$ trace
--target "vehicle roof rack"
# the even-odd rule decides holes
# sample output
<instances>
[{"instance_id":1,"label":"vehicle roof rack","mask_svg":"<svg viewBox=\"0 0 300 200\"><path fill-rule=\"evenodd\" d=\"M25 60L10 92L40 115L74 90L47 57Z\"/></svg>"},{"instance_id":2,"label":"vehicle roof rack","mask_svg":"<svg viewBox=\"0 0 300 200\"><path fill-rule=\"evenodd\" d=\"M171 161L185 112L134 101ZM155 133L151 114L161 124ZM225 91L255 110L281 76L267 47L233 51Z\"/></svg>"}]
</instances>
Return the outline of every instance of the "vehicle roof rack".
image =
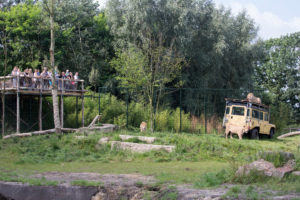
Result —
<instances>
[{"instance_id":1,"label":"vehicle roof rack","mask_svg":"<svg viewBox=\"0 0 300 200\"><path fill-rule=\"evenodd\" d=\"M249 99L239 99L225 98L225 101L237 103L251 103L252 105L264 108L269 109L269 106L263 104L259 104L248 100Z\"/></svg>"}]
</instances>

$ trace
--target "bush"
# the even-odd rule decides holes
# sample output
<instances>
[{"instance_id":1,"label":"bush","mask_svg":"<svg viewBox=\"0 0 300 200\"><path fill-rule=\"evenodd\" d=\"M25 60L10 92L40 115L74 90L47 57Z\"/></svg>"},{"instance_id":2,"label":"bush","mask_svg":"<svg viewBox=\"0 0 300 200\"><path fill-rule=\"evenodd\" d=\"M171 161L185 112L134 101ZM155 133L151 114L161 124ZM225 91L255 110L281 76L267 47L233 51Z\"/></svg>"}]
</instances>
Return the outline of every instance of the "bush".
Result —
<instances>
[{"instance_id":1,"label":"bush","mask_svg":"<svg viewBox=\"0 0 300 200\"><path fill-rule=\"evenodd\" d=\"M198 188L202 188L209 187L217 186L222 184L229 180L230 175L229 174L227 171L223 170L217 173L211 173L213 172L202 174L204 175L200 176L199 180L194 183L194 186Z\"/></svg>"},{"instance_id":2,"label":"bush","mask_svg":"<svg viewBox=\"0 0 300 200\"><path fill-rule=\"evenodd\" d=\"M184 111L182 111L181 116L181 131L184 132L189 132L191 129L191 125L190 114L188 113L184 113ZM171 118L173 121L173 127L176 132L179 132L180 130L180 108L176 108L175 112L174 110L171 117Z\"/></svg>"}]
</instances>

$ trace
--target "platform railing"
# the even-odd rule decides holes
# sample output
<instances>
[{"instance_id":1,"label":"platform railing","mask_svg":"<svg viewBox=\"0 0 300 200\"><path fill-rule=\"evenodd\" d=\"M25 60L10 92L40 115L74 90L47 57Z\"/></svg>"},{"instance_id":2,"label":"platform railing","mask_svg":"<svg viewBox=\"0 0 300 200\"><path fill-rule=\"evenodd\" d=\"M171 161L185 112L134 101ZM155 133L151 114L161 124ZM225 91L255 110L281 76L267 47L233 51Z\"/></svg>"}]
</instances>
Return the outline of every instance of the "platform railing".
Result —
<instances>
[{"instance_id":1,"label":"platform railing","mask_svg":"<svg viewBox=\"0 0 300 200\"><path fill-rule=\"evenodd\" d=\"M51 77L37 77L27 76L23 74L19 74L21 75L16 75L4 76L0 77L0 89L2 90L6 89L7 90L23 90L42 91L49 91L52 89L53 85ZM71 92L77 92L84 91L84 80L78 80L63 78L55 78L55 80L58 91Z\"/></svg>"}]
</instances>

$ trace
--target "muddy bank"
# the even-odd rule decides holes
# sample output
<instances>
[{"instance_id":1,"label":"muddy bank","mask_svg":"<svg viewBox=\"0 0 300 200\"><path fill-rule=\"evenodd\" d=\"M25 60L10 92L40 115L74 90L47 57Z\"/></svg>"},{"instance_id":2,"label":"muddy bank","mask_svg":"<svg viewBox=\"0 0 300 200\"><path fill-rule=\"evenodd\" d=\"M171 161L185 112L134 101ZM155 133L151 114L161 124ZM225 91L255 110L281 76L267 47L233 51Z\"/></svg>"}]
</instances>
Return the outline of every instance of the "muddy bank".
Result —
<instances>
[{"instance_id":1,"label":"muddy bank","mask_svg":"<svg viewBox=\"0 0 300 200\"><path fill-rule=\"evenodd\" d=\"M98 187L71 186L33 186L26 184L10 182L0 182L0 193L5 198L3 199L25 200L71 200L69 199L76 200L90 200L98 191Z\"/></svg>"},{"instance_id":2,"label":"muddy bank","mask_svg":"<svg viewBox=\"0 0 300 200\"><path fill-rule=\"evenodd\" d=\"M244 195L248 185L235 185L225 184L213 189L194 189L192 185L181 185L157 184L155 178L151 176L145 176L138 174L103 174L103 175L96 173L71 173L49 172L45 173L32 175L31 178L42 178L51 181L59 182L57 186L32 186L27 184L8 182L0 182L0 200L14 199L15 200L87 200L113 200L126 199L130 200L151 199L155 200L164 199L196 200L201 199L212 199L216 200L224 198L224 195L233 187L239 187L241 191L234 199L249 199L249 197ZM254 188L254 190L260 198L257 199L270 199L283 200L299 198L300 194L298 193L283 194L278 191L267 190L259 187ZM95 182L99 185L96 186L76 186L72 185L72 181L81 180Z\"/></svg>"}]
</instances>

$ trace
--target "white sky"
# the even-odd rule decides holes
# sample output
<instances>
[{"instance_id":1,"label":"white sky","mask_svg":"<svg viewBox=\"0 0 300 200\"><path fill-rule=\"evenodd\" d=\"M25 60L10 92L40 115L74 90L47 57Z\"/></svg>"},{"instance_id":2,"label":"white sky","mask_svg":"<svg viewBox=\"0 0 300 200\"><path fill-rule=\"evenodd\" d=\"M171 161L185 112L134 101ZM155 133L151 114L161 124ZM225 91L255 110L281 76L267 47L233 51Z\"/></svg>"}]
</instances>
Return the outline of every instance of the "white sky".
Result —
<instances>
[{"instance_id":1,"label":"white sky","mask_svg":"<svg viewBox=\"0 0 300 200\"><path fill-rule=\"evenodd\" d=\"M258 36L264 39L268 39L281 36L286 34L300 31L300 0L214 0L217 6L223 5L227 8L231 9L233 14L235 15L243 10L246 10L248 14L255 22L259 27ZM104 8L107 0L96 0L100 3L100 8Z\"/></svg>"}]
</instances>

